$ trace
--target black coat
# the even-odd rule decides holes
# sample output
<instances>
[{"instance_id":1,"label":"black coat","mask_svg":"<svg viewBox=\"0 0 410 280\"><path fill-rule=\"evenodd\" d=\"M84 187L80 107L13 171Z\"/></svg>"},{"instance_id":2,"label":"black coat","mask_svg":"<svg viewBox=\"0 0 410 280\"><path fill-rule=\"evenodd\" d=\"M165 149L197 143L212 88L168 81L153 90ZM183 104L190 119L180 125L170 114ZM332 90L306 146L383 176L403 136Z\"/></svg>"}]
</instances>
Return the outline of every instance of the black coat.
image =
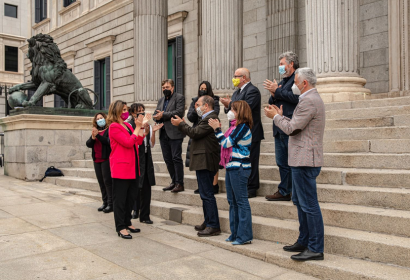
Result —
<instances>
[{"instance_id":1,"label":"black coat","mask_svg":"<svg viewBox=\"0 0 410 280\"><path fill-rule=\"evenodd\" d=\"M97 134L96 138L102 143L102 159L109 159L109 158L111 151L109 136L109 129L107 128L102 136L98 134ZM87 147L92 149L92 158L95 162L95 156L94 145L96 141L90 136L90 138L86 141L86 145Z\"/></svg>"},{"instance_id":2,"label":"black coat","mask_svg":"<svg viewBox=\"0 0 410 280\"><path fill-rule=\"evenodd\" d=\"M270 96L269 103L271 105L275 105L280 108L281 104L283 107L283 115L291 119L294 111L299 101L299 96L293 94L291 89L294 83L295 73L294 73L289 77L282 79L278 85L278 86L282 86L275 91L275 97ZM273 121L273 136L280 134L286 135L281 129L276 126Z\"/></svg>"},{"instance_id":3,"label":"black coat","mask_svg":"<svg viewBox=\"0 0 410 280\"><path fill-rule=\"evenodd\" d=\"M188 120L193 124L194 128L198 123L201 118L198 117L195 107L195 104L199 98L200 97L193 97L187 115ZM215 96L213 97L214 101L214 112L219 116L220 111L219 96ZM189 139L187 148L185 165L187 166L185 167L189 167L190 159L190 147L192 140L193 139Z\"/></svg>"},{"instance_id":4,"label":"black coat","mask_svg":"<svg viewBox=\"0 0 410 280\"><path fill-rule=\"evenodd\" d=\"M145 143L142 143L144 144L138 146L139 152L139 165L140 169L139 184L139 188L143 188L144 179L147 172L148 176L148 180L151 187L152 186L156 185L154 168L150 143L151 134L149 133L146 137L148 145L147 148L147 155L145 152ZM136 126L133 117L129 122L135 131Z\"/></svg>"},{"instance_id":5,"label":"black coat","mask_svg":"<svg viewBox=\"0 0 410 280\"><path fill-rule=\"evenodd\" d=\"M225 108L225 113L228 113L231 108L232 102L241 100L246 101L249 105L252 111L253 125L251 130L252 136L252 142L258 142L264 139L264 134L263 127L261 121L261 95L259 89L249 82L241 92L239 88L232 96L231 101L228 108Z\"/></svg>"}]
</instances>

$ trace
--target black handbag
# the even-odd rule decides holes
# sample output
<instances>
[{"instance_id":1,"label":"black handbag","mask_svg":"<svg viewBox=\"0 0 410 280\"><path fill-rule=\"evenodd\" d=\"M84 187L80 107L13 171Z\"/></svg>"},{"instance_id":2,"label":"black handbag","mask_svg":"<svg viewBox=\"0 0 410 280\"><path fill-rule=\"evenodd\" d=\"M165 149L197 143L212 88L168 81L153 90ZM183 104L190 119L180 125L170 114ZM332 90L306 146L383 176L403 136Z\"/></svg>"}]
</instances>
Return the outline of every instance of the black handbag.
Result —
<instances>
[{"instance_id":1,"label":"black handbag","mask_svg":"<svg viewBox=\"0 0 410 280\"><path fill-rule=\"evenodd\" d=\"M41 182L47 177L51 177L64 176L64 175L61 170L58 169L53 166L52 166L48 168L47 169L45 173L45 176L39 181Z\"/></svg>"}]
</instances>

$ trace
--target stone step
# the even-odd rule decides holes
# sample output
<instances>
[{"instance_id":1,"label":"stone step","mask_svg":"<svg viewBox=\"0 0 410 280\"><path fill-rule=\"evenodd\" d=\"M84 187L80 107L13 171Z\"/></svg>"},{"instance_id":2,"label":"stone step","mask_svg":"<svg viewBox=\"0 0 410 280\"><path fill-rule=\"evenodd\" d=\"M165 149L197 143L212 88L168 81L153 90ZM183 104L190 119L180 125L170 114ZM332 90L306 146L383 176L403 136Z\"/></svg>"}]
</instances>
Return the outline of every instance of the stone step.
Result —
<instances>
[{"instance_id":1,"label":"stone step","mask_svg":"<svg viewBox=\"0 0 410 280\"><path fill-rule=\"evenodd\" d=\"M385 209L363 206L321 202L320 204L325 225L374 232L410 237L410 233L407 229L410 228L410 212L401 210ZM263 197L257 197L249 200L253 216L257 216L282 219L286 220L290 219L297 220L298 218L297 210L291 201L283 202L272 202L268 201ZM176 194L167 191L163 191L161 186L156 186L152 188L152 200L193 206L202 207L202 201L199 195L195 194L192 190L187 190L183 192ZM226 194L222 193L215 195L217 201L218 209L229 211L229 205L226 198Z\"/></svg>"},{"instance_id":2,"label":"stone step","mask_svg":"<svg viewBox=\"0 0 410 280\"><path fill-rule=\"evenodd\" d=\"M386 107L395 106L410 105L410 96L405 96L407 97L387 98L368 100L352 101L344 102L340 102L326 103L325 105L326 111L350 109L367 108L371 108Z\"/></svg>"},{"instance_id":3,"label":"stone step","mask_svg":"<svg viewBox=\"0 0 410 280\"><path fill-rule=\"evenodd\" d=\"M351 167L359 168L394 169L410 169L410 154L388 154L366 153L324 153L324 167L350 168ZM261 153L260 155L259 164L266 166L276 166L275 153ZM163 156L161 152L152 152L153 162L159 162L163 161ZM182 157L185 163L186 153L183 153Z\"/></svg>"},{"instance_id":4,"label":"stone step","mask_svg":"<svg viewBox=\"0 0 410 280\"><path fill-rule=\"evenodd\" d=\"M410 111L410 104L400 104L393 106L384 106L376 108L371 107L369 108L360 108L346 109L334 110L326 111L326 120L333 119L345 119L346 117L363 118L374 118L394 116L404 115L408 115Z\"/></svg>"},{"instance_id":5,"label":"stone step","mask_svg":"<svg viewBox=\"0 0 410 280\"><path fill-rule=\"evenodd\" d=\"M389 235L342 228L331 226L325 226L325 253L335 254L353 258L364 259L372 261L392 264L406 267L410 267L410 239L406 237L401 237ZM252 221L254 238L274 242L279 242L289 244L293 244L298 237L299 227L298 222L293 220L283 220L272 218L253 216ZM176 207L186 209L182 211L182 223L193 226L203 223L203 212L202 207L197 207L168 203L152 201L151 208L152 214L169 220L169 209ZM222 232L229 233L229 215L227 211L219 210L219 215Z\"/></svg>"},{"instance_id":6,"label":"stone step","mask_svg":"<svg viewBox=\"0 0 410 280\"><path fill-rule=\"evenodd\" d=\"M318 184L317 187L319 201L333 203L357 205L386 208L405 210L410 210L410 189L371 187L322 184ZM92 189L99 191L98 181L95 178L95 173L93 169L75 171L71 169L64 169L65 177L55 178L48 178L52 183L74 188ZM276 181L261 180L259 189L257 195L263 197L272 194L277 191L278 186L280 182ZM195 175L185 175L185 188L192 190L197 189L197 181ZM156 180L157 185L168 185L170 181L169 175L165 173L156 173ZM224 178L220 173L219 184L221 192L225 192L225 182ZM81 174L84 177L77 177Z\"/></svg>"},{"instance_id":7,"label":"stone step","mask_svg":"<svg viewBox=\"0 0 410 280\"><path fill-rule=\"evenodd\" d=\"M324 141L329 141L352 140L363 140L386 139L410 139L410 127L379 127L375 128L358 128L336 129L330 129L325 131Z\"/></svg>"},{"instance_id":8,"label":"stone step","mask_svg":"<svg viewBox=\"0 0 410 280\"><path fill-rule=\"evenodd\" d=\"M410 279L410 270L404 267L395 266L367 261L366 260L354 259L333 254L326 253L324 261L318 261L304 262L303 265L290 259L290 256L295 253L286 252L281 248L286 244L277 244L277 242L270 242L262 240L254 239L251 245L247 246L233 246L224 240L230 236L224 232L221 235L208 238L198 237L197 232L192 229L192 226L171 224L171 225L164 224L159 227L164 230L175 233L190 239L242 254L246 256L265 261L298 272L311 275L320 279L324 279L345 280L345 279L354 280L370 279L377 280L395 280Z\"/></svg>"}]
</instances>

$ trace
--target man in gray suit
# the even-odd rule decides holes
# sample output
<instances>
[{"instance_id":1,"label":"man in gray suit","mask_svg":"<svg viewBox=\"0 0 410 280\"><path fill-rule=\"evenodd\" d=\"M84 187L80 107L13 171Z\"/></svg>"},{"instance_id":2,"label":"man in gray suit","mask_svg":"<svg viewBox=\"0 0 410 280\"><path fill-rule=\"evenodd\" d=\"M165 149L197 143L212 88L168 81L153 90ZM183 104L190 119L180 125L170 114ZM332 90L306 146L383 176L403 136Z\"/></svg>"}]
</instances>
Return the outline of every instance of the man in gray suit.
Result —
<instances>
[{"instance_id":1,"label":"man in gray suit","mask_svg":"<svg viewBox=\"0 0 410 280\"><path fill-rule=\"evenodd\" d=\"M171 184L162 190L166 191L179 192L184 190L184 185L183 181L184 177L184 169L182 157L182 142L185 135L178 130L179 129L171 124L171 118L176 115L182 118L185 112L185 100L184 95L174 92L174 81L170 79L167 79L162 82L162 88L164 96L158 102L156 110L153 116L157 123L164 123L164 126L160 130L159 139L160 137L160 144L164 160L167 166L168 171L172 180Z\"/></svg>"},{"instance_id":2,"label":"man in gray suit","mask_svg":"<svg viewBox=\"0 0 410 280\"><path fill-rule=\"evenodd\" d=\"M321 212L317 197L316 177L319 175L323 161L323 140L325 125L325 106L320 96L315 87L317 79L313 70L309 68L300 68L296 70L294 83L292 90L295 95L299 95L299 102L294 111L292 120L284 116L282 105L279 109L276 105L271 105L265 109L265 115L274 120L274 124L289 136L289 154L288 159L292 174L292 180L293 188L292 199L298 210L298 216L300 225L299 229L300 233L297 242L290 246L285 246L283 250L293 252L301 252L290 257L296 261L319 260L323 260L324 240L324 226Z\"/></svg>"}]
</instances>

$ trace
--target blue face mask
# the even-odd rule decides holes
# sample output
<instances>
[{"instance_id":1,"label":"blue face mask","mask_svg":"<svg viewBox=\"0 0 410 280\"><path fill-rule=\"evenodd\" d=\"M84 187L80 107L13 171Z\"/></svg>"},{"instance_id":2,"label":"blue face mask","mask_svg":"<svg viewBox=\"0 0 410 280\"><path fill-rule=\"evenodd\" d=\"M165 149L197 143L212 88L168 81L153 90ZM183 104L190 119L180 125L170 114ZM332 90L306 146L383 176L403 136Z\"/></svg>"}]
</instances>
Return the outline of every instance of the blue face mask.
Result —
<instances>
[{"instance_id":1,"label":"blue face mask","mask_svg":"<svg viewBox=\"0 0 410 280\"><path fill-rule=\"evenodd\" d=\"M285 66L286 65L280 65L279 68L279 73L280 75L284 75L286 73Z\"/></svg>"},{"instance_id":2,"label":"blue face mask","mask_svg":"<svg viewBox=\"0 0 410 280\"><path fill-rule=\"evenodd\" d=\"M100 119L96 121L98 126L101 127L105 127L106 123L105 119Z\"/></svg>"}]
</instances>

